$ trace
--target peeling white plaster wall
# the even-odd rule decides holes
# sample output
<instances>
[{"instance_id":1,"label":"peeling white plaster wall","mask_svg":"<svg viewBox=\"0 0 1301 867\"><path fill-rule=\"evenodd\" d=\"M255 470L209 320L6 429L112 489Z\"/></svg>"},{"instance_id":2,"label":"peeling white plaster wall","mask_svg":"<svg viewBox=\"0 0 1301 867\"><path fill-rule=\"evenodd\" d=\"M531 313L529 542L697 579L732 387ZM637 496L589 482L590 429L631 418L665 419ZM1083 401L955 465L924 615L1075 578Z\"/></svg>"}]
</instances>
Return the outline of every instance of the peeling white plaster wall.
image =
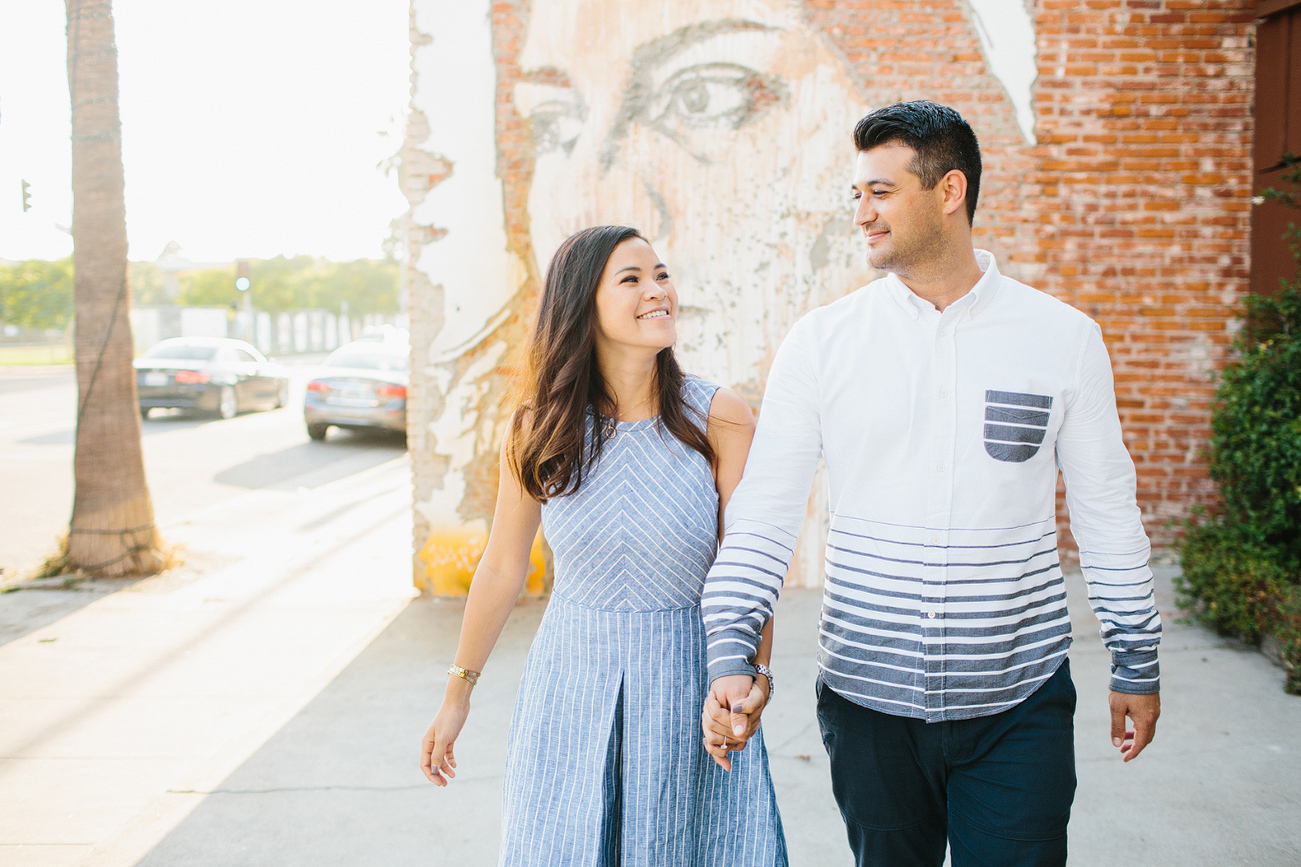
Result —
<instances>
[{"instance_id":1,"label":"peeling white plaster wall","mask_svg":"<svg viewBox=\"0 0 1301 867\"><path fill-rule=\"evenodd\" d=\"M1036 144L1034 130L1033 87L1038 74L1036 37L1032 15L1028 4L1032 0L969 0L981 46L991 71L1003 85L1014 107L1017 122L1027 143Z\"/></svg>"},{"instance_id":2,"label":"peeling white plaster wall","mask_svg":"<svg viewBox=\"0 0 1301 867\"><path fill-rule=\"evenodd\" d=\"M480 450L485 420L478 417L482 384L488 371L500 360L506 346L484 346L524 277L524 270L507 248L502 184L496 173L495 109L496 78L488 0L431 0L413 3L415 28L431 40L413 47L413 110L424 114L429 126L429 139L408 145L451 167L448 175L433 186L410 214L411 224L446 233L426 243L411 267L441 291L441 310L417 310L420 299L413 299L413 315L440 319L432 341L416 342L414 379L422 379L436 408L427 413L430 450L413 456L418 492L415 508L433 530L487 531L483 520L466 521L459 515L466 492L464 469ZM479 351L468 371L460 362L467 353ZM430 475L434 484L419 484Z\"/></svg>"}]
</instances>

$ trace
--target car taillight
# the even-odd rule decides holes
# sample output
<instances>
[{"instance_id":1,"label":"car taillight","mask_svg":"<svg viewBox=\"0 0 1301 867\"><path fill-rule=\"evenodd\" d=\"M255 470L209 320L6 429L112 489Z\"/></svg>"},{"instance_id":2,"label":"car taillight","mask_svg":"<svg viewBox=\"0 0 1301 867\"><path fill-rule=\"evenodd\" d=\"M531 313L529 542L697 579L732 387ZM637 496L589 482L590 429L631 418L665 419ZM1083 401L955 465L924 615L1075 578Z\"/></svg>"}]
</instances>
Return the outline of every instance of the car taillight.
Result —
<instances>
[{"instance_id":1,"label":"car taillight","mask_svg":"<svg viewBox=\"0 0 1301 867\"><path fill-rule=\"evenodd\" d=\"M184 384L200 384L209 382L209 374L203 371L183 370L177 370L174 376L176 382Z\"/></svg>"},{"instance_id":2,"label":"car taillight","mask_svg":"<svg viewBox=\"0 0 1301 867\"><path fill-rule=\"evenodd\" d=\"M383 398L401 398L405 399L407 395L407 387L400 385L386 385L376 388L376 396Z\"/></svg>"},{"instance_id":3,"label":"car taillight","mask_svg":"<svg viewBox=\"0 0 1301 867\"><path fill-rule=\"evenodd\" d=\"M331 390L328 384L322 381L311 381L306 385L306 390L310 392L317 392L323 394L327 393Z\"/></svg>"}]
</instances>

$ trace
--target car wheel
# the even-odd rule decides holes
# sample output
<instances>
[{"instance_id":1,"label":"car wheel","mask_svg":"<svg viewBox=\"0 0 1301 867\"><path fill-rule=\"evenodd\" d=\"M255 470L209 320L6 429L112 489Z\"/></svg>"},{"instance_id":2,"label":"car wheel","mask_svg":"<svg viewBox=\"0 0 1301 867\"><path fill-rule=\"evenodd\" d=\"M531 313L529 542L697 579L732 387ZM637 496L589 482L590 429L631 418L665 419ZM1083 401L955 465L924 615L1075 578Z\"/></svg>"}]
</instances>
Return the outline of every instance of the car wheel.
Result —
<instances>
[{"instance_id":1,"label":"car wheel","mask_svg":"<svg viewBox=\"0 0 1301 867\"><path fill-rule=\"evenodd\" d=\"M219 393L218 410L218 414L223 419L228 419L232 418L237 414L239 409L238 402L238 397L234 387L229 385L222 387Z\"/></svg>"},{"instance_id":2,"label":"car wheel","mask_svg":"<svg viewBox=\"0 0 1301 867\"><path fill-rule=\"evenodd\" d=\"M323 424L311 424L307 425L307 433L311 439L317 441L323 441L326 437L329 425Z\"/></svg>"},{"instance_id":3,"label":"car wheel","mask_svg":"<svg viewBox=\"0 0 1301 867\"><path fill-rule=\"evenodd\" d=\"M289 401L289 386L288 381L284 381L280 385L275 402L275 408L281 408L287 405Z\"/></svg>"}]
</instances>

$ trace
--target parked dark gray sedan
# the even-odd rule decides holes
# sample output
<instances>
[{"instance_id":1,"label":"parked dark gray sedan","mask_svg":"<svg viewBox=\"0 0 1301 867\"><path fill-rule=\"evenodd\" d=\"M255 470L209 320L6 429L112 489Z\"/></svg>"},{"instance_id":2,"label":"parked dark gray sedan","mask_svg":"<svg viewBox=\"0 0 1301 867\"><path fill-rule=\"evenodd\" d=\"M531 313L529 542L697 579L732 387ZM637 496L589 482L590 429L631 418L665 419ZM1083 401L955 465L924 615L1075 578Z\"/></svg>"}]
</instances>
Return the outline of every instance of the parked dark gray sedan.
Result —
<instances>
[{"instance_id":1,"label":"parked dark gray sedan","mask_svg":"<svg viewBox=\"0 0 1301 867\"><path fill-rule=\"evenodd\" d=\"M137 372L138 405L143 419L153 408L178 408L215 412L222 418L229 418L246 409L281 407L288 402L288 373L283 367L268 360L252 344L229 338L172 338L162 341L133 362Z\"/></svg>"},{"instance_id":2,"label":"parked dark gray sedan","mask_svg":"<svg viewBox=\"0 0 1301 867\"><path fill-rule=\"evenodd\" d=\"M308 433L313 440L324 440L330 426L351 429L376 429L405 434L407 389L409 382L409 346L401 341L379 342L357 341L338 348L327 358L317 376L307 383L303 412Z\"/></svg>"}]
</instances>

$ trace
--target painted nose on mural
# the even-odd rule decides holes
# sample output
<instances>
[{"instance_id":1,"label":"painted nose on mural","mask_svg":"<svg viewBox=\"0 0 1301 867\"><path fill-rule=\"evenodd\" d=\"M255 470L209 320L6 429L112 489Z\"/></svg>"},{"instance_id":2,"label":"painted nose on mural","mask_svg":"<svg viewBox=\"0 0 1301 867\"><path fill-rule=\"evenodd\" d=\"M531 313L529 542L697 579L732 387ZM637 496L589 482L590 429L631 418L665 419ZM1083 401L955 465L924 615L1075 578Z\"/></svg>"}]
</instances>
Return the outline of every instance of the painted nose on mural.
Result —
<instances>
[{"instance_id":1,"label":"painted nose on mural","mask_svg":"<svg viewBox=\"0 0 1301 867\"><path fill-rule=\"evenodd\" d=\"M664 196L658 190L654 182L639 171L627 140L592 134L604 125L590 121L576 142L569 159L571 167L579 169L570 176L580 184L560 184L555 193L562 200L556 202L557 213L564 213L567 207L583 214L588 219L585 225L606 224L628 225L638 229L653 243L666 239L672 228L672 218ZM587 201L562 201L569 196L583 196Z\"/></svg>"},{"instance_id":2,"label":"painted nose on mural","mask_svg":"<svg viewBox=\"0 0 1301 867\"><path fill-rule=\"evenodd\" d=\"M628 225L639 229L652 244L667 240L672 229L672 218L664 197L653 185L635 171L616 161L600 177L593 206L602 217L594 222L601 222Z\"/></svg>"}]
</instances>

